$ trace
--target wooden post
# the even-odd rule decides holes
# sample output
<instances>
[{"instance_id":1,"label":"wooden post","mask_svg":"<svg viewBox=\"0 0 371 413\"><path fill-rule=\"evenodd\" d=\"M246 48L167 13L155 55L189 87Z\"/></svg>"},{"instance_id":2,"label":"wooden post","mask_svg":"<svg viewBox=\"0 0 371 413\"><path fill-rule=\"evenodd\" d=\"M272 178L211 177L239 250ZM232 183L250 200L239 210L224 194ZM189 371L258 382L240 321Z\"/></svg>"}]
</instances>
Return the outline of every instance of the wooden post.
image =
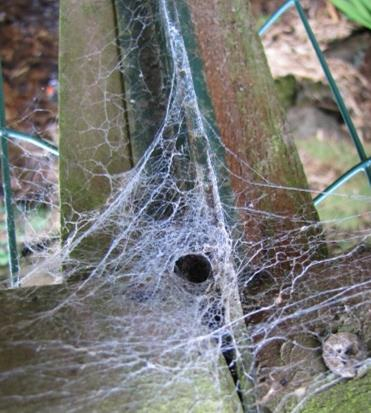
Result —
<instances>
[{"instance_id":1,"label":"wooden post","mask_svg":"<svg viewBox=\"0 0 371 413\"><path fill-rule=\"evenodd\" d=\"M295 145L286 134L284 128L283 112L277 99L273 81L254 22L249 9L249 2L245 0L209 0L207 6L201 0L179 0L176 5L191 64L196 91L203 113L207 114L209 121L219 133L226 148L224 175L229 175L235 205L240 208L239 218L247 245L252 246L241 253L255 257L251 264L256 268L269 266L276 283L289 272L301 267L299 263L326 256L326 247L320 235L320 227L312 224L318 222L318 216L311 199L306 178ZM261 294L268 288L263 277L256 277L249 285L250 291L267 300L257 305L262 306L272 301L271 294ZM244 298L249 292L241 291L242 299L250 306L253 302ZM281 261L277 260L277 256L284 257Z\"/></svg>"},{"instance_id":2,"label":"wooden post","mask_svg":"<svg viewBox=\"0 0 371 413\"><path fill-rule=\"evenodd\" d=\"M260 226L259 236L273 235L283 228L289 229L301 224L289 221L294 216L299 215L308 220L316 219L317 215L312 204L304 171L294 144L285 134L283 126L283 116L260 40L246 0L209 0L206 8L201 0L180 0L177 4L184 33L190 55L196 88L199 95L201 104L205 104L205 92L214 112L216 126L226 147L234 153L227 155L227 163L230 169L232 184L239 206L246 208L252 203L252 215L254 209L282 215L284 222L278 223L268 217ZM302 190L296 191L289 188Z\"/></svg>"},{"instance_id":3,"label":"wooden post","mask_svg":"<svg viewBox=\"0 0 371 413\"><path fill-rule=\"evenodd\" d=\"M0 409L15 413L21 410L72 409L79 405L87 409L111 412L118 408L128 411L156 412L160 410L186 412L190 410L240 412L241 407L232 378L213 339L202 351L189 352L189 358L182 359L183 352L171 354L163 359L161 353L167 353L166 340L179 333L179 320L174 313L179 313L179 301L174 307L165 307L166 327L157 333L153 329L161 314L160 307L144 310L143 303L132 301L122 294L126 287L123 283L114 288L98 286L86 281L82 286L70 284L59 287L44 287L0 292L2 309L0 373L3 379L0 394ZM159 120L162 109L156 96L146 89L150 80L155 89L163 89L155 82L163 71L153 63L142 83L135 80L139 71L136 59L145 56L143 64L149 65L153 50L143 53L141 42L133 45L129 74L122 71L122 62L129 47L125 25L128 21L122 9L127 4L102 0L61 0L60 71L60 171L62 238L66 240L71 230L75 230L81 215L103 206L113 190L109 176L129 170L140 158L158 127L152 120ZM168 387L169 374L167 370L149 370L135 378L141 367L125 362L132 356L124 350L140 353L145 346L159 343L159 350L149 357L145 349L144 365L157 364L161 354L161 361L171 369L177 366L178 378ZM116 361L110 370L102 358L102 350ZM121 50L116 46L116 11L120 18L119 30ZM100 239L88 240L90 248L105 248ZM127 340L131 333L134 341L143 338L137 345L129 346ZM83 254L88 243L82 243L74 255ZM153 25L150 24L145 40L153 34ZM149 109L156 105L157 111L152 118ZM108 389L108 394L101 398L97 396ZM188 326L194 330L194 319ZM131 5L138 6L140 2L133 1ZM17 370L16 376L8 373ZM209 358L203 358L204 350ZM210 359L212 351L216 356ZM189 362L194 368L188 369Z\"/></svg>"},{"instance_id":4,"label":"wooden post","mask_svg":"<svg viewBox=\"0 0 371 413\"><path fill-rule=\"evenodd\" d=\"M94 210L103 205L113 190L110 176L128 170L133 166L124 101L125 96L124 83L119 69L120 61L119 50L116 41L117 36L114 6L110 0L61 0L60 9L60 54L59 63L60 83L59 106L59 138L60 161L59 170L62 238L66 239L71 230L75 229L80 214Z\"/></svg>"},{"instance_id":5,"label":"wooden post","mask_svg":"<svg viewBox=\"0 0 371 413\"><path fill-rule=\"evenodd\" d=\"M261 276L261 281L250 283L245 291L241 291L246 311L272 303L278 292L274 285L281 285L288 272L295 274L297 264L300 273L300 260L314 261L327 253L319 236L320 228L308 229L311 223L318 221L318 215L312 203L303 169L294 144L285 134L283 117L260 41L257 36L254 22L250 14L248 2L244 0L211 0L206 3L200 0L180 0L173 3L178 13L191 64L197 94L203 113L207 114L209 121L218 131L227 149L225 156L236 204L242 211L240 217L246 227L244 233L247 241L256 242L262 253L254 264L264 266L277 253L282 254L287 264L272 261L276 268L272 270L273 277L270 281ZM309 385L314 377L323 372L323 364L318 357L318 351L310 350L297 354L297 348L309 338L298 328L293 330L288 338L299 343L286 363L300 363L303 376L297 381L283 377L283 382L288 383L287 387L281 384L280 398L300 385ZM295 295L297 302L307 301L316 306L323 292L330 288L321 272L311 271L306 277L305 287L297 286L298 290ZM334 306L311 314L313 322L304 317L301 322L309 324L317 334L323 333L323 323L329 322L327 328L342 328L335 323L338 308ZM354 257L343 264L342 275L336 278L339 288L345 288L349 277L367 277L367 271L364 267L354 276L351 263ZM357 384L349 384L317 398L308 407L308 413L312 406L321 407L326 412L337 393L345 388L354 389ZM361 389L352 396L343 395L342 399L347 405L362 406L370 393ZM284 372L282 353L273 351L267 358L263 355L260 360L262 364L273 359L273 365ZM276 334L285 336L292 324L286 322ZM277 394L268 407L276 408L280 399ZM283 295L276 311L289 304ZM335 271L329 265L322 272ZM366 299L361 312L368 308ZM261 312L259 321L263 321L265 315ZM259 302L254 302L254 293L259 298ZM369 337L369 329L365 325L366 336ZM369 383L369 374L362 382ZM324 283L317 282L320 276ZM313 344L311 336L309 349ZM264 253L265 247L270 253ZM267 352L273 349L268 346Z\"/></svg>"}]
</instances>

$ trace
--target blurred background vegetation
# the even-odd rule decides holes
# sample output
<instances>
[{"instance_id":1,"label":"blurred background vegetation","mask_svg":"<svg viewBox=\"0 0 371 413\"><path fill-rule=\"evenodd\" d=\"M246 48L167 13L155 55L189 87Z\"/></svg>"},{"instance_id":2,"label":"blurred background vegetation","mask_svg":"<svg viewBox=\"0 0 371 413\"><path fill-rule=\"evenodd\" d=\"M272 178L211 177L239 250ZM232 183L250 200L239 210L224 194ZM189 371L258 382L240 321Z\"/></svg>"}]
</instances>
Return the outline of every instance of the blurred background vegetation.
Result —
<instances>
[{"instance_id":1,"label":"blurred background vegetation","mask_svg":"<svg viewBox=\"0 0 371 413\"><path fill-rule=\"evenodd\" d=\"M342 11L343 11L346 16L363 26L371 29L371 2L368 0L331 0L334 5Z\"/></svg>"},{"instance_id":2,"label":"blurred background vegetation","mask_svg":"<svg viewBox=\"0 0 371 413\"><path fill-rule=\"evenodd\" d=\"M286 114L288 131L296 143L312 190L320 191L360 161L337 108L319 64L293 7L264 37L263 41L268 59L282 103L282 109ZM301 0L310 22L344 98L367 152L371 157L371 33L370 29L371 15L371 2L367 0ZM359 241L369 230L371 222L371 190L364 174L359 174L318 207L321 219L325 222L328 229L334 229L333 234L337 242L337 248L348 248L351 244ZM253 11L259 26L283 2L279 0L258 1L252 0Z\"/></svg>"}]
</instances>

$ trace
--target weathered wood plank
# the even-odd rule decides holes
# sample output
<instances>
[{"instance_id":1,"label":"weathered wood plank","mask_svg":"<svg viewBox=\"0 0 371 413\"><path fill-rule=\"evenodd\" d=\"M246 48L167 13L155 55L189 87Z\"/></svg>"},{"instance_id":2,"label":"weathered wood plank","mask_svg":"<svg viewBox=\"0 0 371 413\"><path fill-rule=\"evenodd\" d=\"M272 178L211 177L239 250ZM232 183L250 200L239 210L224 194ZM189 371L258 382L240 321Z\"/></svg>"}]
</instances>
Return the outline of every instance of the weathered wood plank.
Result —
<instances>
[{"instance_id":1,"label":"weathered wood plank","mask_svg":"<svg viewBox=\"0 0 371 413\"><path fill-rule=\"evenodd\" d=\"M159 300L158 304L138 301L135 295L123 294L124 286L87 283L83 285L56 286L0 292L0 312L1 316L0 337L0 411L9 413L86 412L136 412L200 412L241 412L240 405L230 374L213 340L207 340L207 333L203 342L191 349L189 341L190 335L206 333L187 310L188 300Z\"/></svg>"},{"instance_id":2,"label":"weathered wood plank","mask_svg":"<svg viewBox=\"0 0 371 413\"><path fill-rule=\"evenodd\" d=\"M359 277L360 286L368 273L365 268L353 274L352 266L349 261L342 265L344 270L325 265L321 271L306 273L304 285L297 284L292 297L277 294L288 273L294 276L295 270L302 271L301 260L309 262L325 253L321 247L320 230L308 229L307 224L318 221L318 217L311 201L305 176L295 146L286 136L280 106L275 96L274 85L246 1L234 0L227 2L220 0L210 0L207 5L199 0L183 0L176 3L187 46L200 105L220 134L227 148L226 157L237 205L242 208L242 220L246 222L246 240L257 242L258 248L267 249L269 254L260 256L262 266L272 263L275 267L267 277L261 277L255 285L250 284L241 294L246 298L246 312L255 310L266 303L272 304L275 298L282 301L269 312L259 314L259 322L276 312L289 320L278 324L280 329L272 331L272 335L287 336L287 341L299 343L292 352L294 359L282 360L281 343L277 345L278 351L271 350L277 343L267 346L266 355L259 355L258 361L263 366L272 361L274 366L269 372L280 371L271 388L278 388L275 401L268 406L274 409L285 394L298 388L312 383L313 378L322 373L324 368L318 353L318 342L310 343L306 352L300 353L300 343L313 338L301 332L303 325L315 335L322 336L326 331L336 331L347 326L336 325L336 317L341 306L320 306L321 300L332 295L331 290L338 283L340 289L347 289L349 276ZM355 312L358 316L369 309L367 297L353 297L351 289L349 298L344 298L344 306L351 303L361 309ZM307 316L299 317L295 312L301 314L303 302L309 308L321 308L317 311L308 310ZM330 284L325 274L330 271L335 273ZM280 253L285 263L281 266L275 255ZM279 312L286 307L291 309L292 315ZM369 337L369 326L362 332ZM300 362L300 372L295 371L298 367Z\"/></svg>"},{"instance_id":3,"label":"weathered wood plank","mask_svg":"<svg viewBox=\"0 0 371 413\"><path fill-rule=\"evenodd\" d=\"M59 61L60 87L59 103L60 157L59 173L61 206L62 234L64 239L76 223L80 214L102 206L112 191L111 175L128 170L132 167L131 151L124 103L125 93L123 82L119 69L120 59L118 47L116 43L116 23L114 7L111 0L62 0L60 7L60 57Z\"/></svg>"},{"instance_id":4,"label":"weathered wood plank","mask_svg":"<svg viewBox=\"0 0 371 413\"><path fill-rule=\"evenodd\" d=\"M285 134L284 129L283 114L276 96L273 82L248 4L245 0L234 0L227 2L220 0L210 0L205 8L205 2L198 0L180 0L177 4L189 52L195 83L201 106L207 110L211 101L216 126L226 147L226 162L229 170L237 205L245 209L242 218L246 225L246 237L252 241L261 241L271 237L271 253L274 249L274 238L279 239L281 233L301 228L304 223L319 219L312 204L305 175L294 144ZM299 238L297 248L280 240L280 252L286 252L287 256L296 255L301 248ZM302 191L291 190L287 188L303 189Z\"/></svg>"}]
</instances>

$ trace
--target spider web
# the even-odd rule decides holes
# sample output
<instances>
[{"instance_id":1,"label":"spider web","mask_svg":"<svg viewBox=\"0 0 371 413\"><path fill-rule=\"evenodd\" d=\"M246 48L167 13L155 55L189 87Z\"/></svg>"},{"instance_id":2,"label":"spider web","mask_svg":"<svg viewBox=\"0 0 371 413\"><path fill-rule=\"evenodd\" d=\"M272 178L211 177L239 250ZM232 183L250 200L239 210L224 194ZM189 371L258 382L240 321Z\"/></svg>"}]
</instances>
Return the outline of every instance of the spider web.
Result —
<instances>
[{"instance_id":1,"label":"spider web","mask_svg":"<svg viewBox=\"0 0 371 413\"><path fill-rule=\"evenodd\" d=\"M149 87L143 94L152 97L145 70L139 69L132 57L148 38L147 27L160 23L164 46L159 52L158 64L166 68L159 90L158 110L149 129L151 138L144 152L134 147L131 155L139 154L135 166L126 172L111 174L102 172L112 192L103 206L85 213L71 205L71 216L63 223L69 229L62 246L52 240L57 230L50 225L41 237L27 210L20 215L28 232L25 243L31 253L22 275L23 285L31 285L39 275L64 284L36 289L20 289L2 298L5 310L1 327L0 411L13 412L135 412L182 411L186 412L299 411L312 396L344 379L342 368L333 374L323 362L322 346L328 337L342 331L359 336L361 349L339 347L348 366L348 378L355 376L368 365L367 352L370 346L370 277L369 230L342 232L296 215L288 217L254 208L260 200L252 197L246 205L237 201L243 192L250 194L252 185L258 188L262 198L270 188L294 193L308 189L277 186L267 180L252 182L243 175L237 177L244 185L240 193L234 193L230 184L231 171L224 160L227 155L241 163L241 171L251 167L222 142L209 113L203 113L196 91L189 58L176 9L167 0L160 0L153 9L146 4L118 2L118 9L128 17L130 23L117 40L124 45L119 64L100 74L103 78L117 71ZM31 179L30 206L35 197L42 200L53 222L58 214L56 187L46 179L40 184ZM133 89L126 91L124 117L134 120L137 135L143 140L148 133L148 126L139 115L148 112L139 106ZM258 240L248 232L252 223L268 222L274 226L290 220L294 225ZM351 240L353 245L334 254L326 254L323 247L327 238L335 247ZM29 309L18 314L11 311L18 306ZM88 56L81 56L82 66L89 63ZM86 169L87 180L93 179L91 170ZM24 157L32 155L22 146ZM99 126L105 132L109 126L105 123Z\"/></svg>"}]
</instances>

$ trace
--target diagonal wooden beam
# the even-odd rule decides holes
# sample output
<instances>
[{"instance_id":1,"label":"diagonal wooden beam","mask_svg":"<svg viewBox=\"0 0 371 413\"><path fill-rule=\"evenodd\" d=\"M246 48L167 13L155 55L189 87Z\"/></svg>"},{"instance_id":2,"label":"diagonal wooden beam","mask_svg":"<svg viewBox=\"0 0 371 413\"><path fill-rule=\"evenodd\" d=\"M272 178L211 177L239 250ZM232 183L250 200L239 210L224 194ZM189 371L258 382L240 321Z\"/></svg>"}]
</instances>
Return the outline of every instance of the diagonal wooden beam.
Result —
<instances>
[{"instance_id":1,"label":"diagonal wooden beam","mask_svg":"<svg viewBox=\"0 0 371 413\"><path fill-rule=\"evenodd\" d=\"M210 0L206 8L201 0L180 0L177 4L181 22L190 57L196 88L201 104L207 113L211 104L216 126L227 149L226 160L230 173L237 204L248 212L245 216L252 231L248 231L247 237L259 239L301 226L306 221L318 220L318 216L312 204L304 171L294 144L286 135L284 129L283 113L276 95L273 82L248 4L245 0L234 0L227 2L220 0ZM266 212L265 218L258 220L254 211ZM268 213L283 217L275 221ZM301 217L302 221L293 221L293 216Z\"/></svg>"}]
</instances>

